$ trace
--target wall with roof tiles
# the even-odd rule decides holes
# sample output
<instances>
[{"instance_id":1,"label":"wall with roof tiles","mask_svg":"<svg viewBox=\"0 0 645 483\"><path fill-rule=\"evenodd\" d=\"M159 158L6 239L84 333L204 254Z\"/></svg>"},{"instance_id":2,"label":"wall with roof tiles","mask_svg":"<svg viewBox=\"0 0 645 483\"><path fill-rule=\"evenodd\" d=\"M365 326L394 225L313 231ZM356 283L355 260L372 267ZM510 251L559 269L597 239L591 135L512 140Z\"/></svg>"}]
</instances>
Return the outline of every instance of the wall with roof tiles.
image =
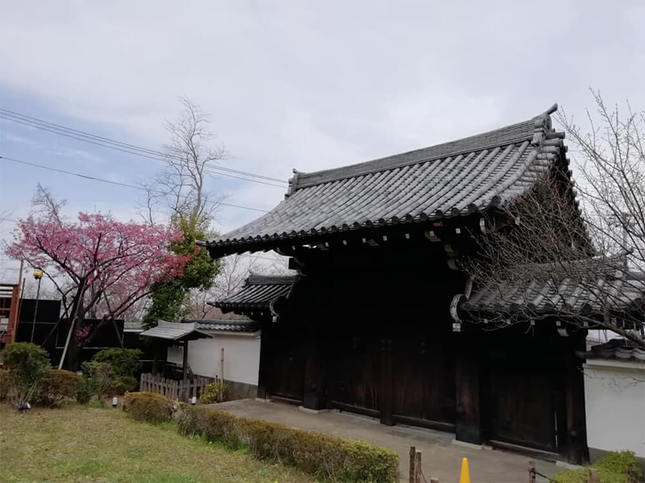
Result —
<instances>
[{"instance_id":1,"label":"wall with roof tiles","mask_svg":"<svg viewBox=\"0 0 645 483\"><path fill-rule=\"evenodd\" d=\"M632 450L640 459L645 460L645 363L639 362L599 359L589 359L584 366L587 431L588 444L592 459L607 451Z\"/></svg>"},{"instance_id":2,"label":"wall with roof tiles","mask_svg":"<svg viewBox=\"0 0 645 483\"><path fill-rule=\"evenodd\" d=\"M236 382L257 386L258 382L260 347L260 334L251 334L214 335L212 339L202 339L189 342L188 356L190 368L195 374L214 378L220 376L221 349L224 348L224 379ZM169 347L167 360L181 366L183 354L182 346Z\"/></svg>"}]
</instances>

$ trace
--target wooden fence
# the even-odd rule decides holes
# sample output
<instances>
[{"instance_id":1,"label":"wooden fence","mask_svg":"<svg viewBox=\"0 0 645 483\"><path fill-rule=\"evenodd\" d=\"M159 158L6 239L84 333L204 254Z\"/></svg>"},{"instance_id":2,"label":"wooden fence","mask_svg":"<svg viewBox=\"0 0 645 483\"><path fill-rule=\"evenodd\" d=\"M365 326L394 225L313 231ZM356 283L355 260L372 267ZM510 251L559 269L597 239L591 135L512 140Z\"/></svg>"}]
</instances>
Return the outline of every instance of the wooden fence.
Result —
<instances>
[{"instance_id":1,"label":"wooden fence","mask_svg":"<svg viewBox=\"0 0 645 483\"><path fill-rule=\"evenodd\" d=\"M214 381L214 379L201 376L194 376L184 384L182 380L176 380L164 378L160 376L148 373L146 374L141 374L140 383L140 391L152 392L161 394L171 399L180 401L189 402L193 396L199 397L206 385Z\"/></svg>"}]
</instances>

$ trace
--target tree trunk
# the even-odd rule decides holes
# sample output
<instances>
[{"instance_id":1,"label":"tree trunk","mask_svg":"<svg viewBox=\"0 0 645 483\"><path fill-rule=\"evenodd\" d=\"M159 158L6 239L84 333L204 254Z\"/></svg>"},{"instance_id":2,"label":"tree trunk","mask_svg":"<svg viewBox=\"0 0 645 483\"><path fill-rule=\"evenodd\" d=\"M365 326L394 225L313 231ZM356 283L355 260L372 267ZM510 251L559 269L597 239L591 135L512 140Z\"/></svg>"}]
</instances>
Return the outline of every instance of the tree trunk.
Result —
<instances>
[{"instance_id":1,"label":"tree trunk","mask_svg":"<svg viewBox=\"0 0 645 483\"><path fill-rule=\"evenodd\" d=\"M64 367L68 370L76 372L80 369L81 359L81 351L82 347L79 343L74 333L72 335L66 359L64 362Z\"/></svg>"}]
</instances>

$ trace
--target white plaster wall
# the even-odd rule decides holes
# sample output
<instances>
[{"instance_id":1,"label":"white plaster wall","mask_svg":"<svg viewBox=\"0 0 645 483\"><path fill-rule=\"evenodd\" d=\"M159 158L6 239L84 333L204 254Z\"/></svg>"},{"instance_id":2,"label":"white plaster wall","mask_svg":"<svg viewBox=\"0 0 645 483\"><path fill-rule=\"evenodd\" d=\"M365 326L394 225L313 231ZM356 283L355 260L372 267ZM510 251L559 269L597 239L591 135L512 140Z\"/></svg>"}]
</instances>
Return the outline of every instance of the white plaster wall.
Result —
<instances>
[{"instance_id":1,"label":"white plaster wall","mask_svg":"<svg viewBox=\"0 0 645 483\"><path fill-rule=\"evenodd\" d=\"M584 366L586 412L588 447L608 451L631 450L639 457L645 457L645 363L625 362L614 360L589 360Z\"/></svg>"},{"instance_id":2,"label":"white plaster wall","mask_svg":"<svg viewBox=\"0 0 645 483\"><path fill-rule=\"evenodd\" d=\"M255 335L237 335L221 334L213 335L213 339L201 339L189 342L188 356L190 367L195 374L203 376L215 377L220 375L220 369L221 349L224 348L224 379L248 384L257 385L258 381L260 349L260 337L259 333ZM182 365L183 347L169 347L167 361Z\"/></svg>"}]
</instances>

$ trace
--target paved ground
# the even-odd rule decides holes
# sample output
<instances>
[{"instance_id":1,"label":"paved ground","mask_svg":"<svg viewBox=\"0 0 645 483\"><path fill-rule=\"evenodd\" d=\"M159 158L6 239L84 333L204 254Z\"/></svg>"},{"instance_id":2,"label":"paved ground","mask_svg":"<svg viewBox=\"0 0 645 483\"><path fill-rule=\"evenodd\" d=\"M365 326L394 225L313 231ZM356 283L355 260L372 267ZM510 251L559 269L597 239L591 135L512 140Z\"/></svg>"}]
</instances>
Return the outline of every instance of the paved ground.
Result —
<instances>
[{"instance_id":1,"label":"paved ground","mask_svg":"<svg viewBox=\"0 0 645 483\"><path fill-rule=\"evenodd\" d=\"M410 445L422 451L422 468L427 480L431 477L439 477L440 483L457 482L462 457L468 457L472 481L478 483L515 483L528 481L527 469L529 457L498 450L473 448L454 444L454 434L406 426L385 426L370 418L336 411L323 412L316 414L302 410L295 406L260 400L246 399L211 405L217 409L225 410L238 415L280 423L303 429L330 434L351 439L366 441L395 450L400 456L400 475L402 481L407 481L409 452ZM538 472L551 476L562 469L549 462L537 460L536 465ZM538 482L547 480L538 478Z\"/></svg>"}]
</instances>

